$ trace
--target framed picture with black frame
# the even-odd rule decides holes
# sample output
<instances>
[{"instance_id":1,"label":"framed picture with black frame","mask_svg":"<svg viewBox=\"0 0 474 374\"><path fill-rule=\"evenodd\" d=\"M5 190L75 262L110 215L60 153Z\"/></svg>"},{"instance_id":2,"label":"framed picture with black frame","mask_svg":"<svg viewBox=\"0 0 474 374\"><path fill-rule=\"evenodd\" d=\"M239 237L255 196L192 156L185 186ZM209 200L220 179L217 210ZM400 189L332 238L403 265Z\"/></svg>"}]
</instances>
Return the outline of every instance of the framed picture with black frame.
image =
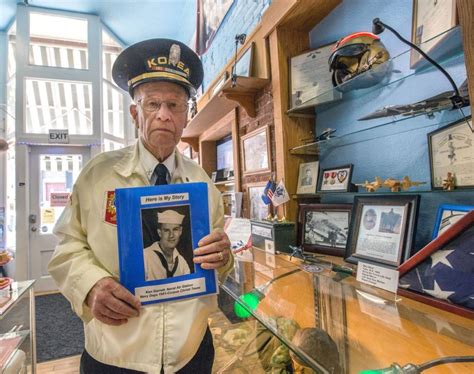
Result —
<instances>
[{"instance_id":1,"label":"framed picture with black frame","mask_svg":"<svg viewBox=\"0 0 474 374\"><path fill-rule=\"evenodd\" d=\"M301 246L304 252L320 253L337 256L344 257L350 227L352 204L301 204L299 208L299 218Z\"/></svg>"},{"instance_id":2,"label":"framed picture with black frame","mask_svg":"<svg viewBox=\"0 0 474 374\"><path fill-rule=\"evenodd\" d=\"M474 206L444 204L443 204L438 207L435 223L433 232L432 239L433 240L446 230L453 224L459 220L470 211L474 210Z\"/></svg>"},{"instance_id":3,"label":"framed picture with black frame","mask_svg":"<svg viewBox=\"0 0 474 374\"><path fill-rule=\"evenodd\" d=\"M410 257L415 233L419 201L419 195L402 195L398 196L386 195L376 196L355 196L352 214L352 220L345 257L346 261L357 264L359 260L391 267L397 267Z\"/></svg>"},{"instance_id":4,"label":"framed picture with black frame","mask_svg":"<svg viewBox=\"0 0 474 374\"><path fill-rule=\"evenodd\" d=\"M471 130L472 126L472 119L470 116L454 122L427 134L428 139L431 177L431 188L440 190L443 189L443 185L449 172L454 175L455 183L455 188L470 188L474 187L474 134Z\"/></svg>"},{"instance_id":5,"label":"framed picture with black frame","mask_svg":"<svg viewBox=\"0 0 474 374\"><path fill-rule=\"evenodd\" d=\"M331 168L326 168L321 170L317 191L320 192L348 192L353 191L355 186L351 182L352 178L353 166L354 165L350 164L345 165Z\"/></svg>"}]
</instances>

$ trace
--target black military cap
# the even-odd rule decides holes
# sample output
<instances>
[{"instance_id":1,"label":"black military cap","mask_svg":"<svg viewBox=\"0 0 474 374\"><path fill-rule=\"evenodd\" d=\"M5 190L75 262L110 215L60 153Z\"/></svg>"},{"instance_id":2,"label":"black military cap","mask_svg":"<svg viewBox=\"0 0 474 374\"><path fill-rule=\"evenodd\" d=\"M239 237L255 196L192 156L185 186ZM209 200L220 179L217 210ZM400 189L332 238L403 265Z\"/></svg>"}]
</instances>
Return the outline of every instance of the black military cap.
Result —
<instances>
[{"instance_id":1,"label":"black military cap","mask_svg":"<svg viewBox=\"0 0 474 374\"><path fill-rule=\"evenodd\" d=\"M182 86L189 92L190 96L194 96L197 88L201 85L203 78L203 69L201 61L194 51L184 44L178 41L169 39L151 39L134 44L123 50L117 58L113 66L112 73L113 78L117 85L128 92L133 98L133 89L143 83L154 81L166 81L178 84Z\"/></svg>"}]
</instances>

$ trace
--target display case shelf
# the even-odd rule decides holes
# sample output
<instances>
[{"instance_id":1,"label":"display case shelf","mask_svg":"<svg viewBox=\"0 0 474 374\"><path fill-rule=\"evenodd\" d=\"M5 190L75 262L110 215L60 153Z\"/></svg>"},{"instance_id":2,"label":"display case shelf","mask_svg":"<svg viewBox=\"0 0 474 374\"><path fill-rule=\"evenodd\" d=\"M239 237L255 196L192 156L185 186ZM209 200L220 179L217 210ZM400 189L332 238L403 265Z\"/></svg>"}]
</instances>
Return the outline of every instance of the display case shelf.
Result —
<instances>
[{"instance_id":1,"label":"display case shelf","mask_svg":"<svg viewBox=\"0 0 474 374\"><path fill-rule=\"evenodd\" d=\"M9 365L14 355L23 343L28 337L30 333L29 329L12 333L8 333L0 335L0 372L4 373L3 372Z\"/></svg>"},{"instance_id":2,"label":"display case shelf","mask_svg":"<svg viewBox=\"0 0 474 374\"><path fill-rule=\"evenodd\" d=\"M240 260L237 256L235 268L221 286L222 290L249 315L260 322L310 368L319 373L332 372L326 369L331 362L340 364L343 373L357 373L364 370L388 367L395 362L402 366L408 363L420 364L438 358L449 356L471 356L474 332L472 320L357 282L355 277L332 271L332 263L340 264L343 259L324 256L311 273L309 268L301 268L301 260L284 255L274 255L253 247L250 258ZM330 337L338 348L321 352L314 348L307 350L301 342L292 338L282 322L295 323L301 328L316 328L320 338ZM440 372L472 373L472 364L460 365L440 365ZM331 354L337 354L337 359L328 360Z\"/></svg>"},{"instance_id":3,"label":"display case shelf","mask_svg":"<svg viewBox=\"0 0 474 374\"><path fill-rule=\"evenodd\" d=\"M334 134L331 138L317 142L310 143L295 147L289 150L291 154L298 155L312 155L317 156L335 147L340 147L376 139L389 137L400 134L418 131L425 128L429 131L433 131L437 129L466 117L467 111L460 109L452 110L452 115L447 119L440 113L433 113L430 117L423 121L418 121L418 116L404 117L395 119L391 117L391 120L382 122L371 127L361 124L361 129L357 131L339 135Z\"/></svg>"},{"instance_id":4,"label":"display case shelf","mask_svg":"<svg viewBox=\"0 0 474 374\"><path fill-rule=\"evenodd\" d=\"M312 194L297 194L291 195L292 199L301 199L320 198L324 196L331 195L349 194L356 195L368 195L372 196L381 195L395 195L400 194L404 195L419 194L427 194L438 193L442 194L459 193L473 194L474 188L460 188L449 191L438 189L435 190L431 189L416 189L414 188L406 191L392 192L386 188L382 188L374 192L368 192L364 190L355 191L329 192L331 191L323 192L319 192Z\"/></svg>"},{"instance_id":5,"label":"display case shelf","mask_svg":"<svg viewBox=\"0 0 474 374\"><path fill-rule=\"evenodd\" d=\"M17 303L30 289L33 285L34 281L30 280L30 281L17 282L13 282L8 289L1 290L0 295L0 321L10 310L14 308Z\"/></svg>"},{"instance_id":6,"label":"display case shelf","mask_svg":"<svg viewBox=\"0 0 474 374\"><path fill-rule=\"evenodd\" d=\"M290 116L301 117L314 117L316 113L324 111L337 105L338 106L352 100L356 97L359 98L372 92L386 88L396 87L412 76L431 70L435 69L432 65L424 63L418 65L417 69L410 68L410 64L411 48L404 52L391 58L390 60L351 79L335 88L320 93L316 96L304 102L297 107L289 109L286 113ZM431 55L439 64L445 68L454 64L458 63L464 59L462 43L462 37L460 27L456 26L432 38L421 45L421 49L425 49L425 46L430 46L434 42L441 40L444 47L437 50L435 55ZM386 69L391 64L391 73L386 75L382 81L369 87L357 89L357 87L363 87L368 85L363 83L376 73ZM387 105L392 104L409 104L407 103L387 103ZM378 109L379 101L374 109ZM334 100L335 97L339 99Z\"/></svg>"}]
</instances>

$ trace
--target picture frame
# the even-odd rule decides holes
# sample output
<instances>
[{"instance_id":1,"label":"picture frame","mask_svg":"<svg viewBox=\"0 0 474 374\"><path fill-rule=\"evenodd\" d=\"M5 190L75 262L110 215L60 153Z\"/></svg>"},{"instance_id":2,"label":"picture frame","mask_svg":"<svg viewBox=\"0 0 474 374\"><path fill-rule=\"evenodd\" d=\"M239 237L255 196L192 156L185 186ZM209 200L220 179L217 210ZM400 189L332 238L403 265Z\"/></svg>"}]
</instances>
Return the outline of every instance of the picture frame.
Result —
<instances>
[{"instance_id":1,"label":"picture frame","mask_svg":"<svg viewBox=\"0 0 474 374\"><path fill-rule=\"evenodd\" d=\"M243 163L243 175L271 172L270 157L270 139L268 126L263 126L241 137L241 144Z\"/></svg>"},{"instance_id":2,"label":"picture frame","mask_svg":"<svg viewBox=\"0 0 474 374\"><path fill-rule=\"evenodd\" d=\"M428 140L430 166L431 184L432 190L443 190L443 181L447 178L448 172L454 174L455 180L455 188L470 188L474 187L474 134L471 130L472 124L472 117L468 116L427 134Z\"/></svg>"},{"instance_id":3,"label":"picture frame","mask_svg":"<svg viewBox=\"0 0 474 374\"><path fill-rule=\"evenodd\" d=\"M269 212L269 206L264 203L261 197L263 195L266 184L266 182L261 183L249 183L247 186L248 206L249 212L249 218L256 220L263 220L268 216Z\"/></svg>"},{"instance_id":4,"label":"picture frame","mask_svg":"<svg viewBox=\"0 0 474 374\"><path fill-rule=\"evenodd\" d=\"M331 168L326 168L321 170L320 177L317 190L319 192L347 192L352 191L354 186L351 184L353 169L353 164L348 164L340 166Z\"/></svg>"},{"instance_id":5,"label":"picture frame","mask_svg":"<svg viewBox=\"0 0 474 374\"><path fill-rule=\"evenodd\" d=\"M468 296L470 288L465 287L472 287L474 277L472 273L472 265L465 267L466 261L472 261L471 251L474 246L474 211L471 211L460 219L400 266L398 268L400 276L399 281L398 295L405 296L427 304L474 320L474 304ZM441 275L445 280L439 280Z\"/></svg>"},{"instance_id":6,"label":"picture frame","mask_svg":"<svg viewBox=\"0 0 474 374\"><path fill-rule=\"evenodd\" d=\"M435 223L433 232L432 239L433 240L446 230L453 224L459 220L469 212L469 211L474 210L474 206L460 205L443 204L438 207Z\"/></svg>"},{"instance_id":7,"label":"picture frame","mask_svg":"<svg viewBox=\"0 0 474 374\"><path fill-rule=\"evenodd\" d=\"M301 204L299 208L300 241L303 252L319 253L336 256L344 257L348 239L351 220L352 208L352 204Z\"/></svg>"},{"instance_id":8,"label":"picture frame","mask_svg":"<svg viewBox=\"0 0 474 374\"><path fill-rule=\"evenodd\" d=\"M228 78L228 73L226 70L223 75L217 81L212 88L211 95L211 97L215 96L222 88Z\"/></svg>"},{"instance_id":9,"label":"picture frame","mask_svg":"<svg viewBox=\"0 0 474 374\"><path fill-rule=\"evenodd\" d=\"M413 0L413 5L412 30L411 41L432 57L436 58L444 55L443 49L449 49L449 32L442 36L441 34L449 30L458 24L457 19L457 15L456 0L431 1L417 0ZM422 65L425 60L416 50L412 49L410 55L410 64L411 68L416 68ZM439 34L440 37L436 38Z\"/></svg>"},{"instance_id":10,"label":"picture frame","mask_svg":"<svg viewBox=\"0 0 474 374\"><path fill-rule=\"evenodd\" d=\"M327 65L328 60L333 51L336 41L317 48L289 58L289 97L290 101L289 106L290 109L309 106L319 103L334 101L341 99L342 93L334 89L331 72L328 70Z\"/></svg>"},{"instance_id":11,"label":"picture frame","mask_svg":"<svg viewBox=\"0 0 474 374\"><path fill-rule=\"evenodd\" d=\"M253 60L254 46L255 42L252 42L248 48L242 54L237 61L234 68L234 72L235 76L240 77L252 77Z\"/></svg>"},{"instance_id":12,"label":"picture frame","mask_svg":"<svg viewBox=\"0 0 474 374\"><path fill-rule=\"evenodd\" d=\"M218 2L211 0L198 0L197 7L196 52L200 55L204 54L210 46L225 16L234 2L234 0L222 0Z\"/></svg>"},{"instance_id":13,"label":"picture frame","mask_svg":"<svg viewBox=\"0 0 474 374\"><path fill-rule=\"evenodd\" d=\"M384 265L395 268L410 257L414 239L419 201L419 195L378 195L376 196L355 196L348 242L346 249L345 260L356 264L360 261Z\"/></svg>"},{"instance_id":14,"label":"picture frame","mask_svg":"<svg viewBox=\"0 0 474 374\"><path fill-rule=\"evenodd\" d=\"M301 163L299 166L299 172L297 184L297 194L312 194L316 193L316 189L318 180L319 166L319 161L313 161L315 162Z\"/></svg>"}]
</instances>

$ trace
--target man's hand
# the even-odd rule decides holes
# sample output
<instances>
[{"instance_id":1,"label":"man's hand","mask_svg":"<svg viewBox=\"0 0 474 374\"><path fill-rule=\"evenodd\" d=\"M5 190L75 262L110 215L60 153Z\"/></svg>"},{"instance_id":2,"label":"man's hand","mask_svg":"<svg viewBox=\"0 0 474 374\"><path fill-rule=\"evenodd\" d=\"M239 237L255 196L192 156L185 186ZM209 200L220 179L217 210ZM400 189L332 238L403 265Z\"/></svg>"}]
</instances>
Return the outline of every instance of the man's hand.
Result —
<instances>
[{"instance_id":1,"label":"man's hand","mask_svg":"<svg viewBox=\"0 0 474 374\"><path fill-rule=\"evenodd\" d=\"M226 233L219 230L216 230L211 233L200 240L198 244L199 248L194 251L194 255L193 262L200 264L203 269L217 269L224 266L228 261L231 255L230 246L230 241Z\"/></svg>"},{"instance_id":2,"label":"man's hand","mask_svg":"<svg viewBox=\"0 0 474 374\"><path fill-rule=\"evenodd\" d=\"M98 281L89 292L86 299L86 303L89 307L94 317L105 324L117 326L121 325L127 322L129 317L135 317L139 315L139 310L141 305L139 299L132 294L112 277L107 277Z\"/></svg>"}]
</instances>

